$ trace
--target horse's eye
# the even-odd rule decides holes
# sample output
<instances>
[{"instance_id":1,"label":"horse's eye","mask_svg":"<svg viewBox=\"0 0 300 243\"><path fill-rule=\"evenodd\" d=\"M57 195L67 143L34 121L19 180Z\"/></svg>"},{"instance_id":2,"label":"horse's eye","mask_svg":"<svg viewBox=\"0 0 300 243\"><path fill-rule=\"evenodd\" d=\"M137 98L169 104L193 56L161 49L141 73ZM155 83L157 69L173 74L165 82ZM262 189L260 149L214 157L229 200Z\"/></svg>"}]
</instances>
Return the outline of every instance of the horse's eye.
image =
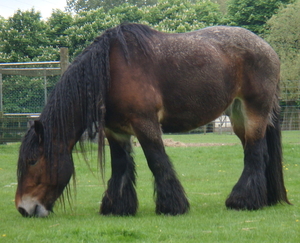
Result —
<instances>
[{"instance_id":1,"label":"horse's eye","mask_svg":"<svg viewBox=\"0 0 300 243\"><path fill-rule=\"evenodd\" d=\"M37 160L35 160L31 159L33 160L28 160L28 164L32 166L36 164L37 162Z\"/></svg>"}]
</instances>

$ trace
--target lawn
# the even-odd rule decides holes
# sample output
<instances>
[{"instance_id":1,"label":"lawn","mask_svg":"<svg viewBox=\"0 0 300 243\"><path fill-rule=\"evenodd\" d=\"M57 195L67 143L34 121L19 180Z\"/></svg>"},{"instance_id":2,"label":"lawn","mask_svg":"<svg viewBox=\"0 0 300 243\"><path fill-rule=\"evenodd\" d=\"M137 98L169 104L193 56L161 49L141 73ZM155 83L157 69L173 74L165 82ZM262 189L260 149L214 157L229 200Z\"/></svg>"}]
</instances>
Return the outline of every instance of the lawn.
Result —
<instances>
[{"instance_id":1,"label":"lawn","mask_svg":"<svg viewBox=\"0 0 300 243\"><path fill-rule=\"evenodd\" d=\"M153 180L140 147L135 147L135 158L138 176L137 181L137 191L139 199L139 209L137 215L133 217L102 216L98 214L101 197L105 190L98 172L96 146L92 146L92 153L88 153L90 170L80 154L74 155L76 172L76 194L73 189L71 204L66 203L65 207L59 202L54 209L55 213L46 218L23 218L14 207L14 196L16 188L16 165L19 144L0 145L0 242L127 242L273 242L299 242L300 236L300 132L283 132L284 161L284 173L289 199L294 205L278 205L255 211L241 211L227 210L224 203L225 199L240 176L243 164L242 148L236 136L211 134L201 135L167 135L163 137L186 143L220 143L220 146L196 147L167 147L166 149L173 162L182 183L187 193L191 206L189 213L179 216L159 216L154 213L155 207L153 199ZM107 162L106 175L106 181L109 177L110 169Z\"/></svg>"}]
</instances>

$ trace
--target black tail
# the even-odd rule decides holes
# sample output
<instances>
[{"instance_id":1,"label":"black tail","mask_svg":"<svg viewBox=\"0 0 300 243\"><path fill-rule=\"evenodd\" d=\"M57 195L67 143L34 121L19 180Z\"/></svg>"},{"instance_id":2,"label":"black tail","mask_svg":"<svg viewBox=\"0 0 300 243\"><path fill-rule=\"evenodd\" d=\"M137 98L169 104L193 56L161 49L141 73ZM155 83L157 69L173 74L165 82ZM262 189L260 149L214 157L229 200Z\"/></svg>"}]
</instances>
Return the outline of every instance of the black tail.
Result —
<instances>
[{"instance_id":1,"label":"black tail","mask_svg":"<svg viewBox=\"0 0 300 243\"><path fill-rule=\"evenodd\" d=\"M282 150L281 138L280 117L280 110L277 104L273 110L273 125L268 125L266 133L266 137L268 149L269 160L267 164L266 171L267 186L268 198L268 205L273 205L282 202L290 203L288 200L286 190L284 185L283 170L282 159L283 161Z\"/></svg>"}]
</instances>

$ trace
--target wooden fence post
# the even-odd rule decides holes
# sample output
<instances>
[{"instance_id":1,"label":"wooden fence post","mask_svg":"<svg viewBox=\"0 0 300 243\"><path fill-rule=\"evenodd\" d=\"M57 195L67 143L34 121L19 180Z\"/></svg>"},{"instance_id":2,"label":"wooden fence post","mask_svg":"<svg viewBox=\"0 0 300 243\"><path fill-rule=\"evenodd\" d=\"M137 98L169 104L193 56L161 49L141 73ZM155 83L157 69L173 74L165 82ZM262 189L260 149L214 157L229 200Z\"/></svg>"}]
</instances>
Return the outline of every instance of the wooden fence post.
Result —
<instances>
[{"instance_id":1,"label":"wooden fence post","mask_svg":"<svg viewBox=\"0 0 300 243\"><path fill-rule=\"evenodd\" d=\"M60 63L61 71L61 75L65 72L69 65L69 61L68 48L64 47L60 48Z\"/></svg>"},{"instance_id":2,"label":"wooden fence post","mask_svg":"<svg viewBox=\"0 0 300 243\"><path fill-rule=\"evenodd\" d=\"M47 89L47 80L46 69L44 69L44 103L46 106L48 98Z\"/></svg>"},{"instance_id":3,"label":"wooden fence post","mask_svg":"<svg viewBox=\"0 0 300 243\"><path fill-rule=\"evenodd\" d=\"M2 80L2 69L0 66L0 117L2 116L3 110L3 94L2 83L3 85Z\"/></svg>"}]
</instances>

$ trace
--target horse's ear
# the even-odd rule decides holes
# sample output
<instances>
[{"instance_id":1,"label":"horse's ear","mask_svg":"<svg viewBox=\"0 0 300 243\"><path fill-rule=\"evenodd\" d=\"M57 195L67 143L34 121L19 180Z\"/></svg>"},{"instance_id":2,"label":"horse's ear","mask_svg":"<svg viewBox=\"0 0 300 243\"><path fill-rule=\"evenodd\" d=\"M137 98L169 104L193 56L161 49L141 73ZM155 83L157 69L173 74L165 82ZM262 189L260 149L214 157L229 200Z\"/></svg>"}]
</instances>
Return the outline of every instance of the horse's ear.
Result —
<instances>
[{"instance_id":1,"label":"horse's ear","mask_svg":"<svg viewBox=\"0 0 300 243\"><path fill-rule=\"evenodd\" d=\"M35 132L39 138L39 143L41 143L43 141L44 137L44 129L43 125L40 121L36 120L34 122L34 126Z\"/></svg>"},{"instance_id":2,"label":"horse's ear","mask_svg":"<svg viewBox=\"0 0 300 243\"><path fill-rule=\"evenodd\" d=\"M29 120L28 122L29 128L33 126L34 126L34 121L33 120Z\"/></svg>"}]
</instances>

